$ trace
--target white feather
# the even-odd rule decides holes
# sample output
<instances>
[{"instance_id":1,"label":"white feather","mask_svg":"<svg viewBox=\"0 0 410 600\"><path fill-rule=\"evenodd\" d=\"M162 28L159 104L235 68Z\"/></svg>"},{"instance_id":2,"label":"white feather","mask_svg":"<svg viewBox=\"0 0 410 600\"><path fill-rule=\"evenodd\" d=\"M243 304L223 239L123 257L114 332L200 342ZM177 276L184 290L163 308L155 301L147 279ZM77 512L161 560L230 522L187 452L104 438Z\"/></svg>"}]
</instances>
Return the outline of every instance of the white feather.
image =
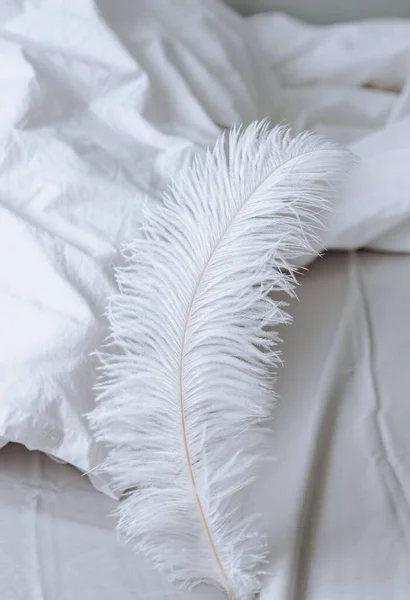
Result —
<instances>
[{"instance_id":1,"label":"white feather","mask_svg":"<svg viewBox=\"0 0 410 600\"><path fill-rule=\"evenodd\" d=\"M111 336L107 349L101 354L102 376L98 388L99 404L90 417L96 436L111 448L102 469L110 474L116 489L127 493L119 508L119 529L173 579L190 586L207 580L225 590L231 598L242 600L259 591L266 560L265 542L241 501L243 490L255 477L255 464L264 456L264 438L268 430L261 422L271 415L273 399L271 367L279 361L278 341L271 328L290 320L281 303L272 299L271 292L284 291L292 295L295 281L292 259L310 250L312 228L317 225L333 180L350 164L347 153L316 136L306 133L293 138L286 128L269 129L268 123L254 123L246 129L235 129L218 140L213 151L195 162L164 195L163 207L148 218L143 235L125 250L126 264L116 273L120 291L112 298L109 309Z\"/></svg>"}]
</instances>

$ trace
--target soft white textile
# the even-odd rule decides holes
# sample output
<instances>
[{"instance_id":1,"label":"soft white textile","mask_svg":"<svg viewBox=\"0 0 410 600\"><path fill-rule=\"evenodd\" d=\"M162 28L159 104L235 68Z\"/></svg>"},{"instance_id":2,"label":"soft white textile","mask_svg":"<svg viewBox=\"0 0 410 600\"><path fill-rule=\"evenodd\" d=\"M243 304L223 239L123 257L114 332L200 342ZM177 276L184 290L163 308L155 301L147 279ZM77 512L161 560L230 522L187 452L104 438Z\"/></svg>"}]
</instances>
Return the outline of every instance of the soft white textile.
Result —
<instances>
[{"instance_id":1,"label":"soft white textile","mask_svg":"<svg viewBox=\"0 0 410 600\"><path fill-rule=\"evenodd\" d=\"M102 451L92 442L84 415L93 405L94 359L88 356L105 337L104 307L114 287L112 266L116 263L118 246L136 232L143 201L154 202L169 178L198 151L211 144L221 129L236 123L270 116L272 122L289 121L297 130L305 127L319 130L351 146L363 159L345 195L329 218L325 241L333 248L371 247L408 252L410 219L409 128L410 23L404 22L359 23L325 28L311 27L277 14L244 19L214 1L123 0L113 3L106 0L30 0L3 3L0 9L0 82L2 93L0 129L0 440L21 442L29 448L42 450L87 472L99 462ZM94 484L108 492L105 482L94 479Z\"/></svg>"},{"instance_id":2,"label":"soft white textile","mask_svg":"<svg viewBox=\"0 0 410 600\"><path fill-rule=\"evenodd\" d=\"M284 367L280 375L278 390L281 400L274 416L271 453L276 457L275 463L261 474L255 494L255 504L262 509L269 527L269 543L271 550L271 574L266 581L259 600L406 600L409 596L410 535L410 454L409 450L410 328L407 314L410 301L410 255L351 253L331 254L313 264L300 287L300 302L292 303L293 324L284 333Z\"/></svg>"},{"instance_id":3,"label":"soft white textile","mask_svg":"<svg viewBox=\"0 0 410 600\"><path fill-rule=\"evenodd\" d=\"M0 6L0 81L2 96L0 124L0 442L15 441L49 453L86 471L96 466L101 455L91 438L84 415L92 408L95 361L88 356L106 336L104 314L107 298L114 289L113 270L118 246L136 232L143 201L155 202L169 178L198 150L210 145L224 126L265 116L275 95L273 77L247 33L244 20L218 3L150 0L94 3L90 0L35 0L28 2L9 2ZM90 474L96 486L105 485Z\"/></svg>"},{"instance_id":4,"label":"soft white textile","mask_svg":"<svg viewBox=\"0 0 410 600\"><path fill-rule=\"evenodd\" d=\"M257 39L275 74L275 79L280 90L276 114L283 122L290 122L296 130L313 129L327 135L348 146L361 160L347 191L340 203L329 217L324 243L330 248L351 249L367 246L387 251L410 251L410 175L408 167L410 163L410 21L402 20L362 21L323 27L308 25L284 15L271 13L249 17L248 24L252 37Z\"/></svg>"},{"instance_id":5,"label":"soft white textile","mask_svg":"<svg viewBox=\"0 0 410 600\"><path fill-rule=\"evenodd\" d=\"M57 465L42 453L26 451L22 446L10 444L0 452L0 526L2 534L0 540L0 598L4 600L224 600L224 595L205 586L196 589L194 593L179 590L164 579L142 555L137 555L115 534L115 521L106 515L116 507L113 500L95 490L86 478L68 465Z\"/></svg>"}]
</instances>

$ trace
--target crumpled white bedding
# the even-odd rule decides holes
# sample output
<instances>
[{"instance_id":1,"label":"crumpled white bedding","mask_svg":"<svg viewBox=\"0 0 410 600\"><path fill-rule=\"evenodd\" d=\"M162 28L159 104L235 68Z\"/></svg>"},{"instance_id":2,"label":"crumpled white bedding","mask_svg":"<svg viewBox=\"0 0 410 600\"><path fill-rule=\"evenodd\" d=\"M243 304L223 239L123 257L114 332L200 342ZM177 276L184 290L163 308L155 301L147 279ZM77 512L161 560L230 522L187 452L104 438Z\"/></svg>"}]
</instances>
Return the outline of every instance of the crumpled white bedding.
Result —
<instances>
[{"instance_id":1,"label":"crumpled white bedding","mask_svg":"<svg viewBox=\"0 0 410 600\"><path fill-rule=\"evenodd\" d=\"M403 21L358 23L324 28L308 26L281 15L265 15L244 19L217 2L122 1L114 5L104 0L44 0L6 3L0 10L0 82L3 96L0 123L0 440L21 442L89 471L100 461L101 452L92 441L84 414L92 408L95 360L89 355L106 336L104 313L107 298L114 289L113 272L118 246L135 234L143 202L156 203L168 179L197 152L213 142L222 127L259 118L290 122L296 130L311 127L349 145L363 160L345 196L329 217L324 241L330 248L372 247L385 250L410 251L409 136L410 23ZM96 486L110 493L105 484L89 474Z\"/></svg>"},{"instance_id":2,"label":"crumpled white bedding","mask_svg":"<svg viewBox=\"0 0 410 600\"><path fill-rule=\"evenodd\" d=\"M2 109L0 115L0 357L0 440L21 442L31 449L40 449L87 472L98 463L101 455L92 440L83 414L92 409L95 360L88 356L106 336L104 313L107 298L114 289L113 270L118 246L135 234L143 202L156 202L171 175L214 140L223 127L267 115L273 98L269 68L247 35L246 23L233 12L216 3L156 0L110 2L86 0L44 0L7 3L0 8L0 83L2 90ZM98 488L105 485L90 474Z\"/></svg>"},{"instance_id":3,"label":"crumpled white bedding","mask_svg":"<svg viewBox=\"0 0 410 600\"><path fill-rule=\"evenodd\" d=\"M410 253L410 21L366 21L328 27L312 27L277 13L244 19L214 1L121 0L112 4L107 0L29 0L8 2L0 7L0 83L2 95L0 122L0 442L17 441L88 471L98 464L103 452L91 440L84 413L92 408L95 360L89 355L105 337L105 300L114 288L112 266L116 263L118 246L135 234L144 202L155 203L168 178L212 142L224 127L258 118L290 122L295 130L313 128L347 145L362 158L345 194L328 218L324 242L333 249L368 249ZM286 334L285 365L280 382L281 406L275 414L274 451L279 460L266 478L267 507L275 508L270 522L273 574L261 599L405 600L408 589L408 477L406 361L410 354L406 312L408 257L351 256L320 261L303 283L295 324ZM361 288L357 260L366 265L367 291ZM95 486L109 493L107 483L89 474ZM167 598L154 590L140 598ZM342 410L333 412L333 394Z\"/></svg>"}]
</instances>

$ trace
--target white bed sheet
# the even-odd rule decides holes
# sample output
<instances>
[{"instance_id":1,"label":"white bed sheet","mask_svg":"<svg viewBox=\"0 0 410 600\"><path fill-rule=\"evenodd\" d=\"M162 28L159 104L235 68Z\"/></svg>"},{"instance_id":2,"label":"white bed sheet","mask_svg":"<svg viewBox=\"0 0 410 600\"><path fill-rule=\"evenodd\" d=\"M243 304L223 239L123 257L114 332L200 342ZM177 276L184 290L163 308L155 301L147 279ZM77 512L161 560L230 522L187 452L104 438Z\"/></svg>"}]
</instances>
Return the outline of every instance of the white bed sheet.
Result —
<instances>
[{"instance_id":1,"label":"white bed sheet","mask_svg":"<svg viewBox=\"0 0 410 600\"><path fill-rule=\"evenodd\" d=\"M410 300L410 257L406 255L384 255L373 253L331 254L313 264L300 289L300 302L292 302L294 324L283 331L285 365L280 374L279 391L281 400L274 417L271 453L277 458L260 473L254 493L254 503L262 510L268 531L271 560L260 600L408 600L410 587L410 446L408 430L410 419L410 329L407 325ZM68 465L57 465L41 453L25 451L21 446L9 445L0 454L0 597L5 600L110 600L114 597L123 600L222 600L224 595L206 585L191 592L180 592L153 572L151 565L116 538L113 519L106 518L116 503L94 489L85 477Z\"/></svg>"},{"instance_id":2,"label":"white bed sheet","mask_svg":"<svg viewBox=\"0 0 410 600\"><path fill-rule=\"evenodd\" d=\"M326 241L333 248L355 249L364 246L401 254L339 254L315 263L300 288L300 303L291 304L296 323L284 332L284 365L278 387L281 402L273 422L272 452L278 459L259 476L253 500L266 516L271 552L271 567L260 600L406 600L410 597L409 446L408 438L410 333L408 310L410 295L410 21L353 24L321 30L276 14L243 20L214 2L105 0L25 0L0 6L0 84L2 88L0 190L0 415L9 426L0 431L0 444L18 440L68 461L86 472L100 460L100 451L93 446L83 414L93 406L94 363L87 357L105 335L104 308L107 296L114 288L112 269L119 244L134 233L144 197L153 203L168 177L215 139L220 130L236 122L266 117L323 132L349 145L363 159L349 190L329 219ZM167 584L115 537L114 522L105 515L116 503L93 489L87 479L71 467L53 464L46 456L11 445L0 452L0 597L6 600L97 600L223 598L211 588L181 593Z\"/></svg>"},{"instance_id":3,"label":"white bed sheet","mask_svg":"<svg viewBox=\"0 0 410 600\"><path fill-rule=\"evenodd\" d=\"M35 451L30 452L20 445L10 443L0 454L0 597L4 600L188 600L194 597L188 592L180 592L161 578L141 556L137 556L122 541L118 540L114 528L114 519L108 519L106 515L115 508L115 502L92 487L88 479L71 466L58 464L42 453ZM209 598L209 591L204 587L195 597L202 600Z\"/></svg>"},{"instance_id":4,"label":"white bed sheet","mask_svg":"<svg viewBox=\"0 0 410 600\"><path fill-rule=\"evenodd\" d=\"M347 191L329 215L324 242L331 248L375 247L385 250L410 251L410 102L410 21L351 24L320 29L279 15L259 16L246 20L216 1L122 0L113 4L106 0L31 0L11 1L0 6L0 83L2 94L0 126L0 447L10 440L43 451L88 472L95 486L109 493L108 482L95 478L93 471L105 452L93 442L84 414L93 408L96 359L89 356L108 334L104 314L108 296L115 290L113 266L118 260L118 248L137 232L143 202L155 204L170 177L214 140L219 132L232 124L270 116L272 123L287 121L296 129L313 128L349 145L362 159ZM369 89L369 83L382 89Z\"/></svg>"},{"instance_id":5,"label":"white bed sheet","mask_svg":"<svg viewBox=\"0 0 410 600\"><path fill-rule=\"evenodd\" d=\"M282 401L274 416L272 451L277 460L274 467L266 471L266 480L259 490L260 495L271 498L270 535L273 574L261 595L261 600L407 600L410 592L410 439L408 434L410 418L410 330L408 316L410 296L410 257L406 255L385 255L369 253L342 253L317 261L304 279L300 292L300 303L293 303L294 324L286 331L284 338L285 368L281 371L278 389Z\"/></svg>"},{"instance_id":6,"label":"white bed sheet","mask_svg":"<svg viewBox=\"0 0 410 600\"><path fill-rule=\"evenodd\" d=\"M0 446L9 441L47 452L88 472L101 461L102 451L93 441L84 414L93 408L96 359L90 357L107 335L104 313L108 297L115 289L113 266L120 246L137 234L143 203L156 204L170 177L214 140L224 127L268 115L273 105L273 75L246 35L245 22L231 10L218 3L154 0L112 2L85 0L14 0L0 4L0 85L2 102L0 117ZM109 492L105 482L89 474L95 485Z\"/></svg>"}]
</instances>

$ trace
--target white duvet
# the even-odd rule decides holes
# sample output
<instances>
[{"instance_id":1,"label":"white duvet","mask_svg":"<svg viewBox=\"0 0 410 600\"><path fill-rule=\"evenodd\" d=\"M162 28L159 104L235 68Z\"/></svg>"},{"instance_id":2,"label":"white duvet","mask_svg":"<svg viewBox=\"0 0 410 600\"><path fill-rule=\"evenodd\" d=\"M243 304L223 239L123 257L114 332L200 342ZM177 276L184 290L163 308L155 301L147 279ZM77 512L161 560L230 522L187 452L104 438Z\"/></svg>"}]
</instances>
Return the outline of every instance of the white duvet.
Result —
<instances>
[{"instance_id":1,"label":"white duvet","mask_svg":"<svg viewBox=\"0 0 410 600\"><path fill-rule=\"evenodd\" d=\"M376 21L314 28L277 13L243 19L223 5L212 1L123 0L114 3L107 0L15 0L0 5L0 443L15 441L47 453L88 472L97 465L103 453L91 439L84 414L92 408L95 361L89 356L107 334L104 313L107 298L114 289L113 270L119 246L136 233L143 203L157 203L169 177L214 141L220 130L233 124L268 117L274 123L288 121L296 130L315 129L347 145L362 159L345 194L328 218L324 244L334 249L367 249L410 253L410 21ZM94 485L109 493L108 485L89 473ZM303 600L283 591L285 600ZM300 346L300 361L304 361L304 348Z\"/></svg>"}]
</instances>

